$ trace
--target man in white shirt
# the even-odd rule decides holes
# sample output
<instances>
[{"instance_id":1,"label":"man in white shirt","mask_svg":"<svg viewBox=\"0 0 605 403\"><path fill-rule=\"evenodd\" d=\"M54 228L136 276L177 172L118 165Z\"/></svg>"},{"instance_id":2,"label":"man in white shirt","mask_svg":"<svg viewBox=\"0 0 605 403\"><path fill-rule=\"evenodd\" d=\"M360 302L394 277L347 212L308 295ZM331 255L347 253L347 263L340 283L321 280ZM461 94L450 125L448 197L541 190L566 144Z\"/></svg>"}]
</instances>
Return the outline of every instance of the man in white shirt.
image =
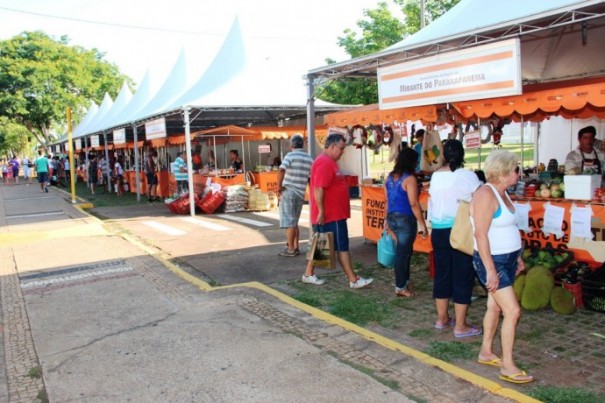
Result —
<instances>
[{"instance_id":1,"label":"man in white shirt","mask_svg":"<svg viewBox=\"0 0 605 403\"><path fill-rule=\"evenodd\" d=\"M577 148L568 153L565 163L565 167L566 171L573 171L577 174L582 174L591 171L592 173L602 175L605 167L605 156L600 149L595 146L596 128L593 126L588 126L579 130L578 135L578 140L579 144Z\"/></svg>"}]
</instances>

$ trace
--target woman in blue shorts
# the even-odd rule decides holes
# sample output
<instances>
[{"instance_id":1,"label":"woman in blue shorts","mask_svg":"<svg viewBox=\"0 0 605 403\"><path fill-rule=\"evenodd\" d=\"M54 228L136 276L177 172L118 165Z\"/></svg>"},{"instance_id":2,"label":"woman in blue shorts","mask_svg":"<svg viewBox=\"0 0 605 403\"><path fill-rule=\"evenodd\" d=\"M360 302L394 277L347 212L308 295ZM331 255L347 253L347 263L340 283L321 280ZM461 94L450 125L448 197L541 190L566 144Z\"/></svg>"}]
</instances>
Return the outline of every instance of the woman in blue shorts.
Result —
<instances>
[{"instance_id":1,"label":"woman in blue shorts","mask_svg":"<svg viewBox=\"0 0 605 403\"><path fill-rule=\"evenodd\" d=\"M494 151L487 157L484 168L487 183L475 192L471 204L471 220L474 230L475 245L473 259L474 267L479 280L488 289L487 309L483 321L483 339L478 358L478 363L499 367L501 380L514 383L525 383L533 381L533 377L527 374L516 366L513 359L513 349L515 334L521 311L512 287L516 275L525 268L521 256L521 238L516 221L515 208L506 191L508 187L516 184L518 179L518 157L509 151ZM493 352L493 343L501 315L503 316L501 334L502 359Z\"/></svg>"}]
</instances>

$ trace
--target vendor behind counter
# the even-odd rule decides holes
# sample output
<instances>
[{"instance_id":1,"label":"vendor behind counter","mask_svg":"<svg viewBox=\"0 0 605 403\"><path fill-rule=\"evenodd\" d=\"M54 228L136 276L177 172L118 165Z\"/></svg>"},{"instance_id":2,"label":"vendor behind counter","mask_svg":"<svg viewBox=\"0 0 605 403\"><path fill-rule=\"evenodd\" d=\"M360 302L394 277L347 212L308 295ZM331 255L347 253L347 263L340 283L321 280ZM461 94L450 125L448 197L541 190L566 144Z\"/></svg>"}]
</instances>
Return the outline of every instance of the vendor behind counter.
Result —
<instances>
[{"instance_id":1,"label":"vendor behind counter","mask_svg":"<svg viewBox=\"0 0 605 403\"><path fill-rule=\"evenodd\" d=\"M578 135L578 147L570 152L566 157L565 166L566 174L599 174L603 176L605 169L605 155L601 149L602 142L596 140L596 128L593 126L588 126L579 130Z\"/></svg>"}]
</instances>

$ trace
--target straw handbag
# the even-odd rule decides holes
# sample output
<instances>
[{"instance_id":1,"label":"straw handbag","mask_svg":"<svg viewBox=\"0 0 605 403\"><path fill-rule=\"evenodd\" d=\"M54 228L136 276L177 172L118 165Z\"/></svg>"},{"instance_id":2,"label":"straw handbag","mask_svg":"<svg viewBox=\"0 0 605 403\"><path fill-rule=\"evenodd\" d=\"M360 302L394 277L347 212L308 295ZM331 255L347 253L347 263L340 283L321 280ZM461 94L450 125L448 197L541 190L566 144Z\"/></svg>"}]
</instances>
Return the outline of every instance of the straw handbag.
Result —
<instances>
[{"instance_id":1,"label":"straw handbag","mask_svg":"<svg viewBox=\"0 0 605 403\"><path fill-rule=\"evenodd\" d=\"M452 247L468 255L472 255L474 250L474 242L473 229L470 220L470 206L469 202L460 200L457 212L450 236L450 243Z\"/></svg>"}]
</instances>

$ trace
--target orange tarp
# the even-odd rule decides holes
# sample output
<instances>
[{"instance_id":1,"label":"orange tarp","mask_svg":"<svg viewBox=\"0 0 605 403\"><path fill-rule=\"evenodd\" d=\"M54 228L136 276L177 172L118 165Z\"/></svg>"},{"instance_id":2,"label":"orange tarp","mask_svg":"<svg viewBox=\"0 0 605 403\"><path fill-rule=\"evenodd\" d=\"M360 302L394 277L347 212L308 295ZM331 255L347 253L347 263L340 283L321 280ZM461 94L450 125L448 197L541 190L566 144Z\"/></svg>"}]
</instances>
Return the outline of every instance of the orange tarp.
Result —
<instances>
[{"instance_id":1,"label":"orange tarp","mask_svg":"<svg viewBox=\"0 0 605 403\"><path fill-rule=\"evenodd\" d=\"M587 118L595 116L601 118L605 117L605 77L598 78L524 86L522 95L470 101L456 102L452 103L453 107L465 118L471 118L475 116L479 118L485 119L495 115L502 117L507 117L516 115L523 116L525 120L540 121L551 115L557 115L569 118Z\"/></svg>"},{"instance_id":2,"label":"orange tarp","mask_svg":"<svg viewBox=\"0 0 605 403\"><path fill-rule=\"evenodd\" d=\"M167 138L160 138L158 139L154 139L148 140L151 146L155 148L167 146L166 145Z\"/></svg>"},{"instance_id":3,"label":"orange tarp","mask_svg":"<svg viewBox=\"0 0 605 403\"><path fill-rule=\"evenodd\" d=\"M199 138L207 138L212 135L221 136L233 136L239 139L243 136L244 141L259 141L275 139L287 139L297 133L301 134L305 137L308 137L308 132L306 126L286 126L282 127L274 126L255 126L248 128L244 128L237 126L231 125L204 130L193 133L191 137L195 136ZM327 135L327 125L322 125L315 128L317 136ZM216 143L219 143L218 138Z\"/></svg>"},{"instance_id":4,"label":"orange tarp","mask_svg":"<svg viewBox=\"0 0 605 403\"><path fill-rule=\"evenodd\" d=\"M386 218L386 198L385 191L383 186L361 186L362 202L363 237L374 242L378 241L382 233ZM429 253L433 250L430 237L425 238L417 236L413 246L413 250L418 252ZM428 207L428 192L421 192L419 198L419 202L423 211L427 211Z\"/></svg>"},{"instance_id":5,"label":"orange tarp","mask_svg":"<svg viewBox=\"0 0 605 403\"><path fill-rule=\"evenodd\" d=\"M130 149L134 149L134 142L131 142L127 143L127 148ZM142 148L144 144L144 141L138 141L138 148ZM165 139L161 139L159 140L163 140Z\"/></svg>"},{"instance_id":6,"label":"orange tarp","mask_svg":"<svg viewBox=\"0 0 605 403\"><path fill-rule=\"evenodd\" d=\"M371 125L376 125L384 123L391 124L395 121L402 122L409 120L415 121L420 120L427 122L436 122L437 118L437 108L433 105L385 110L379 110L378 104L372 104L338 112L327 115L325 121L329 126L335 126L340 127L358 125L366 126Z\"/></svg>"},{"instance_id":7,"label":"orange tarp","mask_svg":"<svg viewBox=\"0 0 605 403\"><path fill-rule=\"evenodd\" d=\"M114 143L113 145L113 149L118 149L129 148L128 145L129 147L128 143L122 143L116 144Z\"/></svg>"},{"instance_id":8,"label":"orange tarp","mask_svg":"<svg viewBox=\"0 0 605 403\"><path fill-rule=\"evenodd\" d=\"M173 145L178 145L185 144L186 141L185 134L180 134L182 135L170 136L167 139L168 144Z\"/></svg>"}]
</instances>

